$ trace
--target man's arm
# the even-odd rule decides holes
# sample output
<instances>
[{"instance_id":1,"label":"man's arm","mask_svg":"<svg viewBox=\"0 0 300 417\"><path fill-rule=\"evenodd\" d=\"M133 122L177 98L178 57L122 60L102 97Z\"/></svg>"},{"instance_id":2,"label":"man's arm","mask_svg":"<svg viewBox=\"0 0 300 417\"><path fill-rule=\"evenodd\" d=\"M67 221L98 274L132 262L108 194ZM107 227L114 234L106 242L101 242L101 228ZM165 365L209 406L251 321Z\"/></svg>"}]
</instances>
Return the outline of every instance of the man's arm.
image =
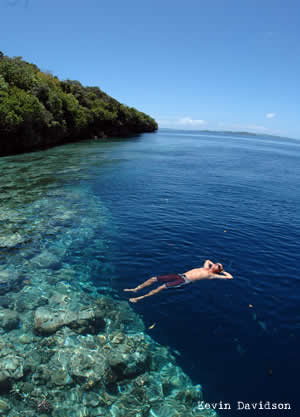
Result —
<instances>
[{"instance_id":1,"label":"man's arm","mask_svg":"<svg viewBox=\"0 0 300 417\"><path fill-rule=\"evenodd\" d=\"M210 268L213 264L213 262L209 260L206 260L204 263L204 268Z\"/></svg>"},{"instance_id":2,"label":"man's arm","mask_svg":"<svg viewBox=\"0 0 300 417\"><path fill-rule=\"evenodd\" d=\"M225 271L223 271L219 274L214 274L214 278L225 279L233 279L233 276L229 273Z\"/></svg>"}]
</instances>

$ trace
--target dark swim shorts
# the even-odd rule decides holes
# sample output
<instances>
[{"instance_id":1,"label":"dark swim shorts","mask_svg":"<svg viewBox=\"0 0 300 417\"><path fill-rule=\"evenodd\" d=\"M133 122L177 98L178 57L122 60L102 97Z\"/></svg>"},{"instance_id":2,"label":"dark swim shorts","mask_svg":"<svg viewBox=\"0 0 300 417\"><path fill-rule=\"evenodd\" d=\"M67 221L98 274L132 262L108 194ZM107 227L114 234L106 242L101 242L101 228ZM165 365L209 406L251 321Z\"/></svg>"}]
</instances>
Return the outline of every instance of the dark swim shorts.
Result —
<instances>
[{"instance_id":1,"label":"dark swim shorts","mask_svg":"<svg viewBox=\"0 0 300 417\"><path fill-rule=\"evenodd\" d=\"M166 288L179 288L186 284L190 283L190 282L187 277L183 274L168 274L170 275L157 276L156 279L158 283L163 284L164 284Z\"/></svg>"}]
</instances>

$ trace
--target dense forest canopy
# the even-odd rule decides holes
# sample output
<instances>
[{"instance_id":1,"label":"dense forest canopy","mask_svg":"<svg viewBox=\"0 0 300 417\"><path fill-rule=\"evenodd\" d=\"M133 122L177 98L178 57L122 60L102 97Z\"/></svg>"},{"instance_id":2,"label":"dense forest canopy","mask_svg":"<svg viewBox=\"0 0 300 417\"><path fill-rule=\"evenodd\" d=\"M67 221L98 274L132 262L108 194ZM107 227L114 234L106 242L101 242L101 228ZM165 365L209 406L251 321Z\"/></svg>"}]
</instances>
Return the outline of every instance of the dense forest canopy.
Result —
<instances>
[{"instance_id":1,"label":"dense forest canopy","mask_svg":"<svg viewBox=\"0 0 300 417\"><path fill-rule=\"evenodd\" d=\"M33 150L82 139L98 137L127 136L133 134L157 130L157 123L153 118L135 109L122 104L105 93L99 87L83 87L79 81L64 80L60 81L56 76L40 71L36 65L26 62L20 57L9 58L0 51L0 156Z\"/></svg>"}]
</instances>

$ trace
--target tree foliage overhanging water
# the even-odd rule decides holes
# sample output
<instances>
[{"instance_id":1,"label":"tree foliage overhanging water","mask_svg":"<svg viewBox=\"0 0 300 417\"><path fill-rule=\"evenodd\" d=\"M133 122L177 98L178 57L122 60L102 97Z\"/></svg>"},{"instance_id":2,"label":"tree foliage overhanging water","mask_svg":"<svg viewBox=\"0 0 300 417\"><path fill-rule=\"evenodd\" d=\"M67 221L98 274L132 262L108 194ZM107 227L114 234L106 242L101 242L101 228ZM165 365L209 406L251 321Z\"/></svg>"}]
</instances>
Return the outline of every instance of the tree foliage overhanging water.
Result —
<instances>
[{"instance_id":1,"label":"tree foliage overhanging water","mask_svg":"<svg viewBox=\"0 0 300 417\"><path fill-rule=\"evenodd\" d=\"M9 58L0 51L0 156L38 149L72 141L94 137L126 136L139 133L155 131L157 127L156 121L144 113L120 103L96 87L85 87L78 81L67 80L61 81L51 74L40 71L36 65L26 62L20 57Z\"/></svg>"}]
</instances>

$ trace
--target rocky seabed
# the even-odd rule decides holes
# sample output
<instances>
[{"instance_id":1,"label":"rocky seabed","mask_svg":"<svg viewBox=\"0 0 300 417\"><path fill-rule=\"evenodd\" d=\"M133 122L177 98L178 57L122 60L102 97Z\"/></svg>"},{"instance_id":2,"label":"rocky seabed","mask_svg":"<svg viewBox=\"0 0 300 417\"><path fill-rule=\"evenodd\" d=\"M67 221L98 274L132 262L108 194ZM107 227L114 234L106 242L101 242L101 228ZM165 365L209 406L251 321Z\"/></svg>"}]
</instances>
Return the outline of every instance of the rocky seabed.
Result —
<instances>
[{"instance_id":1,"label":"rocky seabed","mask_svg":"<svg viewBox=\"0 0 300 417\"><path fill-rule=\"evenodd\" d=\"M1 230L0 235L0 416L21 417L51 416L56 417L192 417L217 416L212 410L200 411L196 406L202 399L201 385L193 385L188 377L177 364L169 348L158 344L147 334L142 320L126 301L120 300L114 293L106 278L114 268L102 258L88 264L84 264L84 254L93 245L100 254L107 244L104 238L99 236L99 230L108 226L108 216L97 199L86 189L73 187L56 188L50 181L48 186L42 184L42 189L25 187L26 193L19 187L14 196L5 206L0 215ZM94 285L90 277L95 268L102 274L104 284L100 289ZM86 200L90 209L86 213Z\"/></svg>"}]
</instances>

